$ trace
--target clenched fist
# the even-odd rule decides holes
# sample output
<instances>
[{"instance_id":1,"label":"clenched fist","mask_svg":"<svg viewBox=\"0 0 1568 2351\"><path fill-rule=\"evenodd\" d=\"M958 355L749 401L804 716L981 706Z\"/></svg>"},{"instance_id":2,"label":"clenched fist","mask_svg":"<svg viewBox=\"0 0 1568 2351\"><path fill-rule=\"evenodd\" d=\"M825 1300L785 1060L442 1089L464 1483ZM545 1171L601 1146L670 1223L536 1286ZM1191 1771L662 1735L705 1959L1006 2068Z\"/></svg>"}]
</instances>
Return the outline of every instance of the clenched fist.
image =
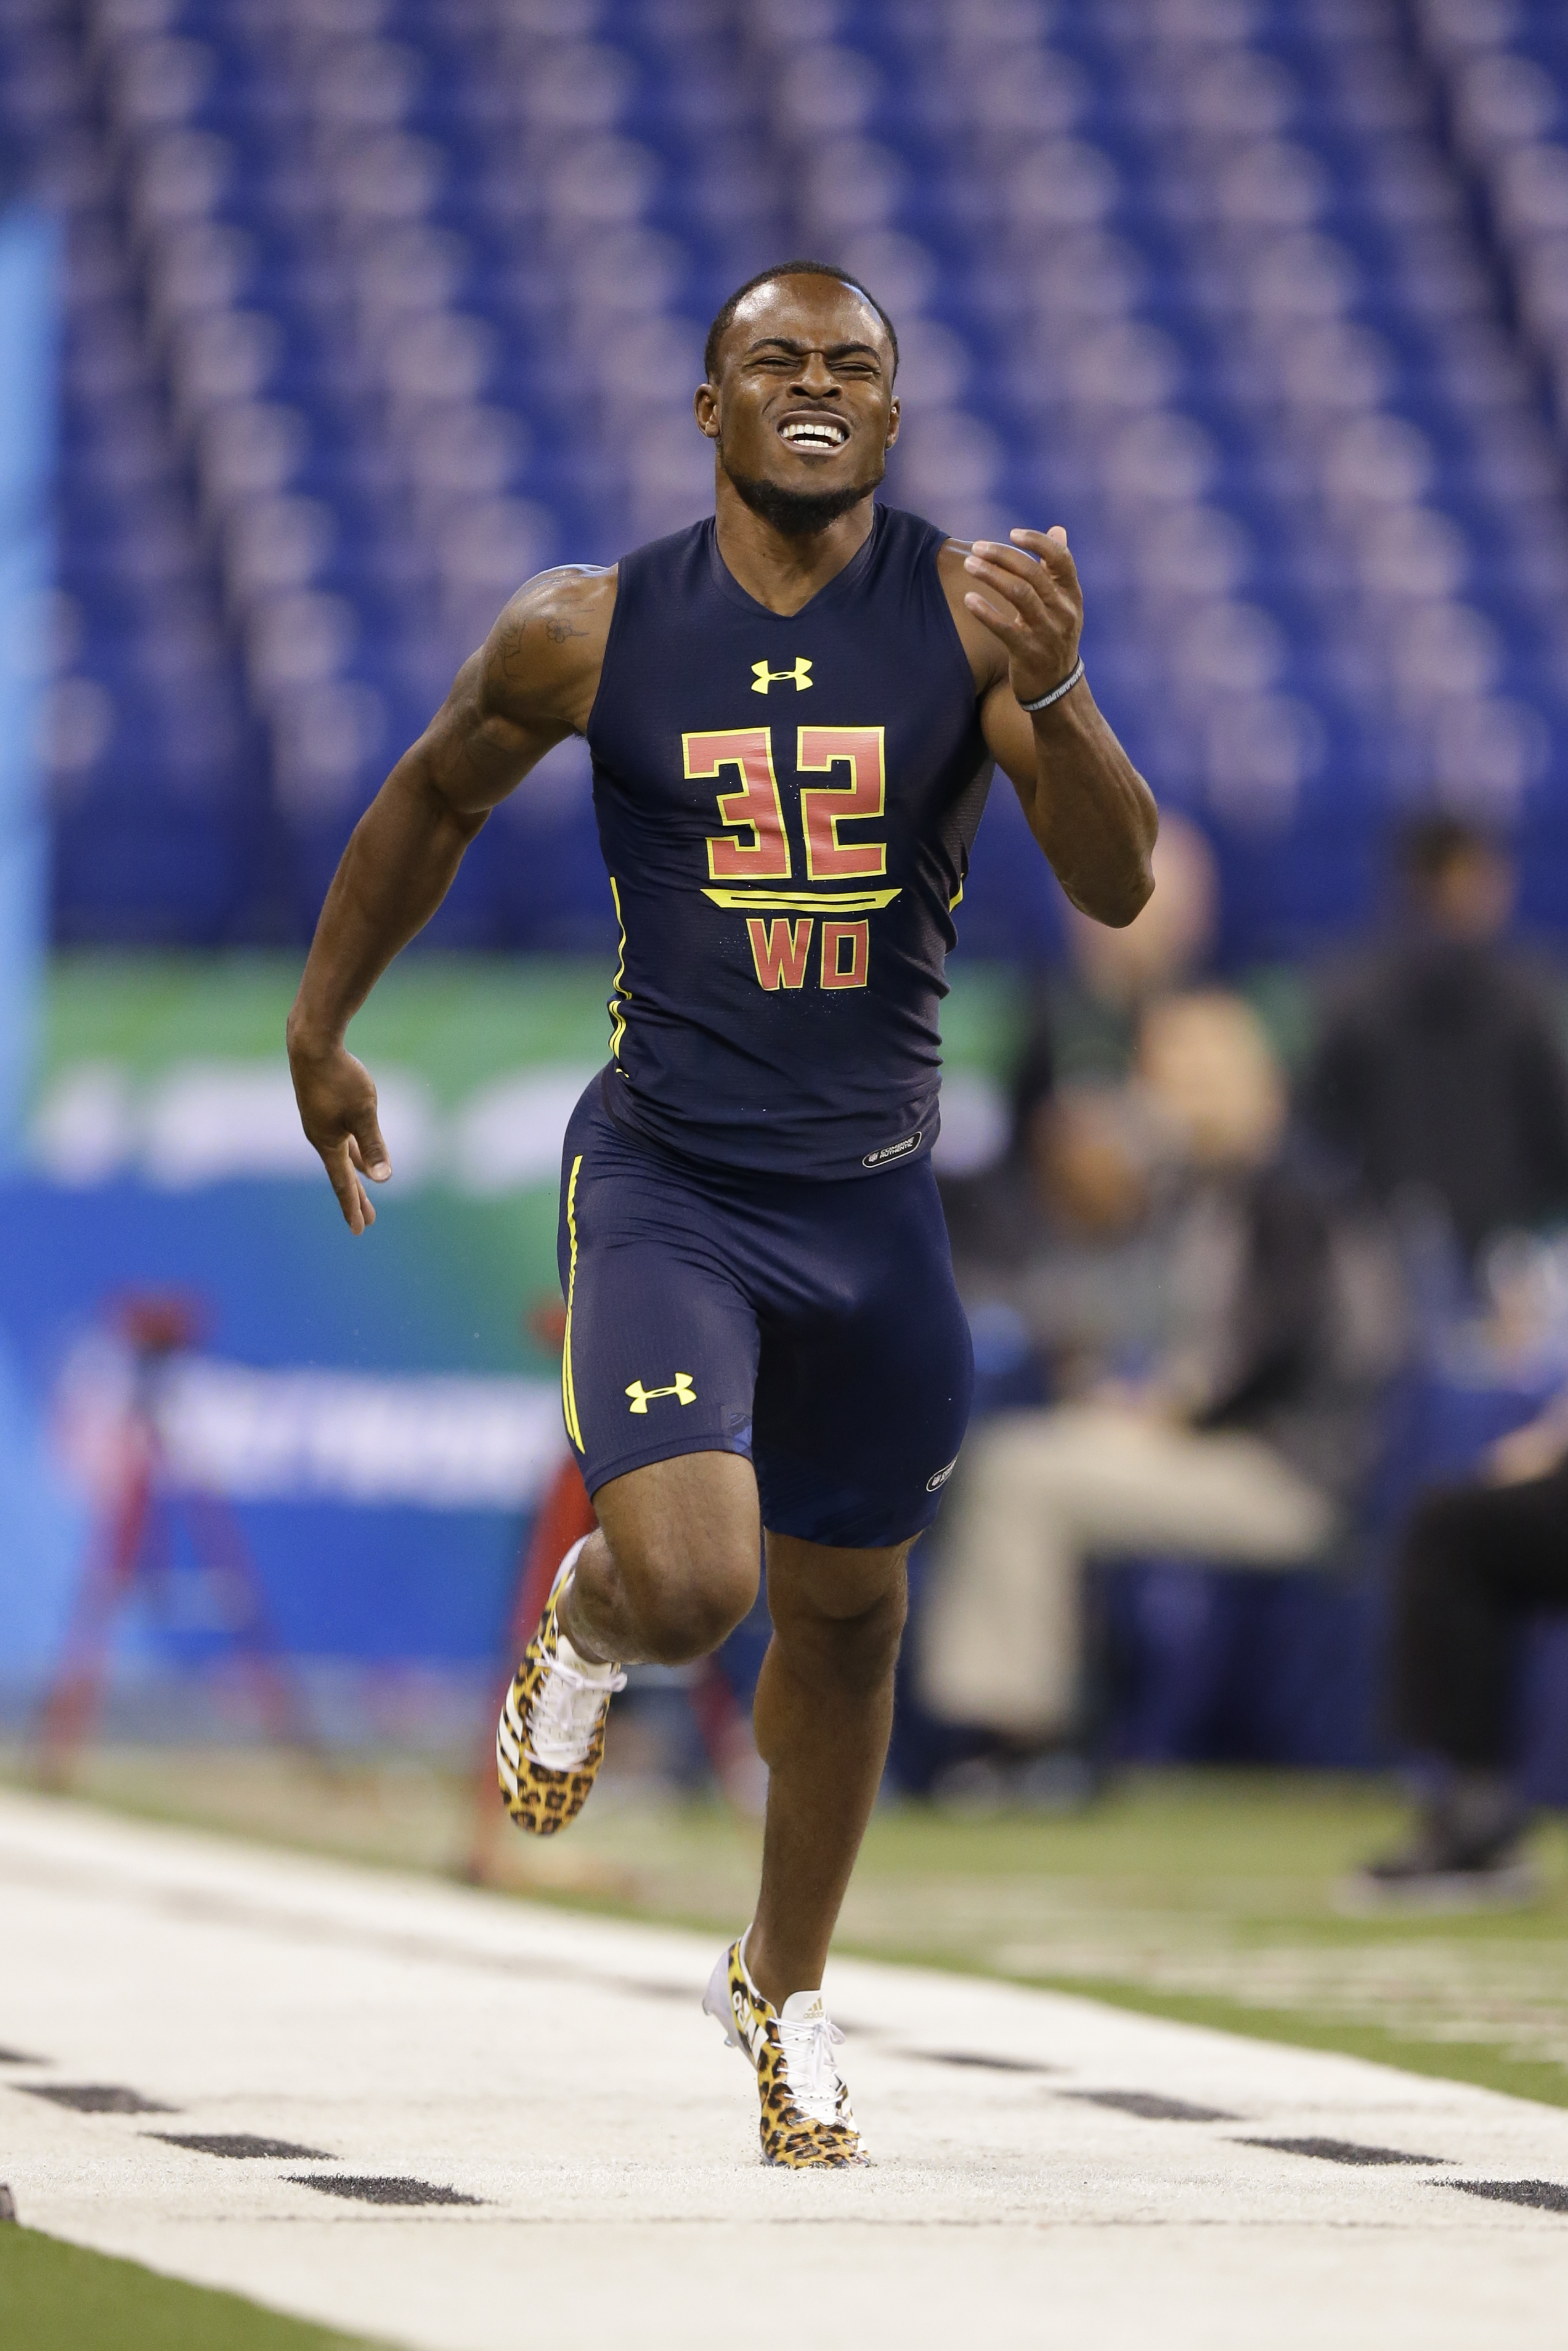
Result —
<instances>
[{"instance_id":1,"label":"clenched fist","mask_svg":"<svg viewBox=\"0 0 1568 2351\"><path fill-rule=\"evenodd\" d=\"M1044 533L1017 528L1009 534L1012 545L977 540L965 560L965 569L1004 602L1005 610L988 597L971 590L965 594L965 607L1008 648L1011 688L1019 704L1036 700L1062 683L1077 663L1082 616L1082 594L1063 528L1058 526Z\"/></svg>"}]
</instances>

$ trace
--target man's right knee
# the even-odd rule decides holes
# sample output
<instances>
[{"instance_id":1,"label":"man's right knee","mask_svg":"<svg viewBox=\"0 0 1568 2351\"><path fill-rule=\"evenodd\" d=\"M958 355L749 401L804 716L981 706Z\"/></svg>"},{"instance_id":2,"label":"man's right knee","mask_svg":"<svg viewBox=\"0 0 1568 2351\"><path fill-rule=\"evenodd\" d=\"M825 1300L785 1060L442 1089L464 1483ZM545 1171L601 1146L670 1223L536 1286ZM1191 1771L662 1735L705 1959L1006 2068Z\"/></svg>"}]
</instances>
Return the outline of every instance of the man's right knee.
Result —
<instances>
[{"instance_id":1,"label":"man's right knee","mask_svg":"<svg viewBox=\"0 0 1568 2351\"><path fill-rule=\"evenodd\" d=\"M616 1581L623 1604L634 1621L640 1656L646 1661L677 1666L711 1653L748 1614L757 1598L760 1572L760 1527L751 1466L738 1456L702 1455L679 1458L615 1481L594 1497L609 1556L600 1564ZM587 1552L582 1562L591 1583L596 1563Z\"/></svg>"},{"instance_id":2,"label":"man's right knee","mask_svg":"<svg viewBox=\"0 0 1568 2351\"><path fill-rule=\"evenodd\" d=\"M669 1541L644 1538L635 1544L623 1540L610 1545L614 1571L637 1622L642 1656L648 1662L677 1666L711 1654L751 1611L759 1584L759 1553L692 1545L680 1540L677 1530Z\"/></svg>"}]
</instances>

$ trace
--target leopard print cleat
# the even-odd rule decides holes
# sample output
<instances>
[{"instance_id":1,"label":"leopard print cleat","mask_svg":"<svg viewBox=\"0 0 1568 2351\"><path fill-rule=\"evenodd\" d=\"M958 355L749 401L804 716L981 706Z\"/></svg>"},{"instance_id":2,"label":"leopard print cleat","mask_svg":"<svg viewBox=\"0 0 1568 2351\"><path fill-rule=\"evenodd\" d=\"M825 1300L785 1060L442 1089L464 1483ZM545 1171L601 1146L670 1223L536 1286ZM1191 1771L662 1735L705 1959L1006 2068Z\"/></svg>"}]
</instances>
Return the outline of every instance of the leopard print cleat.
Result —
<instances>
[{"instance_id":1,"label":"leopard print cleat","mask_svg":"<svg viewBox=\"0 0 1568 2351\"><path fill-rule=\"evenodd\" d=\"M716 1963L702 2005L722 2026L731 2045L746 2053L757 2071L761 2105L760 2138L764 2163L790 2168L864 2167L868 2162L832 2050L844 2037L827 2017L820 1991L796 1992L777 2011L754 1985L744 1962L744 1936L732 1944Z\"/></svg>"},{"instance_id":2,"label":"leopard print cleat","mask_svg":"<svg viewBox=\"0 0 1568 2351\"><path fill-rule=\"evenodd\" d=\"M626 1676L613 1666L596 1666L578 1657L558 1625L558 1603L583 1547L581 1540L568 1552L558 1571L543 1614L515 1676L497 1726L497 1761L500 1790L511 1817L523 1831L540 1837L556 1834L577 1816L591 1792L603 1757L605 1719L611 1697L625 1686Z\"/></svg>"}]
</instances>

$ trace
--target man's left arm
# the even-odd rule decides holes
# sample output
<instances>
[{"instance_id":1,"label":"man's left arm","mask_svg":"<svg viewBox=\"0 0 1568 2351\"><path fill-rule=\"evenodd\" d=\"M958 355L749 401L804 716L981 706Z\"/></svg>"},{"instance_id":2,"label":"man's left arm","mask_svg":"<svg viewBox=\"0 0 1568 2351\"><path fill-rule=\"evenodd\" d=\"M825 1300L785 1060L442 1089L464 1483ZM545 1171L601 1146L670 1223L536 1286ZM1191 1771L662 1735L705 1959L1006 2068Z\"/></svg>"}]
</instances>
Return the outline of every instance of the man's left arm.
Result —
<instances>
[{"instance_id":1,"label":"man's left arm","mask_svg":"<svg viewBox=\"0 0 1568 2351\"><path fill-rule=\"evenodd\" d=\"M961 609L954 613L977 669L982 730L988 748L1017 790L1030 827L1070 900L1087 915L1117 928L1133 921L1154 888L1150 860L1159 820L1153 796L1095 704L1083 676L1056 695L1078 665L1083 601L1065 533L1060 527L1045 533L1019 529L1011 533L1012 545L979 540L966 551L952 542L944 552L951 601L962 578ZM1020 705L1054 695L1032 715Z\"/></svg>"}]
</instances>

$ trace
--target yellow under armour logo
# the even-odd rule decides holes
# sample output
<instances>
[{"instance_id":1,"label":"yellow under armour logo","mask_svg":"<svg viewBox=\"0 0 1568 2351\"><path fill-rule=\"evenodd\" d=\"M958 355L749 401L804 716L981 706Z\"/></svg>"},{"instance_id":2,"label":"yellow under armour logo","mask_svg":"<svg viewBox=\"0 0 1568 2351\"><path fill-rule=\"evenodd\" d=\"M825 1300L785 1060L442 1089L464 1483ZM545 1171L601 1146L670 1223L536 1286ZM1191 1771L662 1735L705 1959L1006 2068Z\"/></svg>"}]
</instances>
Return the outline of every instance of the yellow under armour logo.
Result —
<instances>
[{"instance_id":1,"label":"yellow under armour logo","mask_svg":"<svg viewBox=\"0 0 1568 2351\"><path fill-rule=\"evenodd\" d=\"M684 1372L676 1372L672 1384L646 1389L641 1380L634 1381L624 1391L631 1399L630 1410L632 1414L645 1416L651 1400L674 1395L683 1407L695 1401L693 1374Z\"/></svg>"},{"instance_id":2,"label":"yellow under armour logo","mask_svg":"<svg viewBox=\"0 0 1568 2351\"><path fill-rule=\"evenodd\" d=\"M811 674L812 662L800 656L789 670L771 671L764 659L752 664L753 684L751 690L755 693L766 695L773 683L791 683L798 692L810 689L812 684Z\"/></svg>"}]
</instances>

